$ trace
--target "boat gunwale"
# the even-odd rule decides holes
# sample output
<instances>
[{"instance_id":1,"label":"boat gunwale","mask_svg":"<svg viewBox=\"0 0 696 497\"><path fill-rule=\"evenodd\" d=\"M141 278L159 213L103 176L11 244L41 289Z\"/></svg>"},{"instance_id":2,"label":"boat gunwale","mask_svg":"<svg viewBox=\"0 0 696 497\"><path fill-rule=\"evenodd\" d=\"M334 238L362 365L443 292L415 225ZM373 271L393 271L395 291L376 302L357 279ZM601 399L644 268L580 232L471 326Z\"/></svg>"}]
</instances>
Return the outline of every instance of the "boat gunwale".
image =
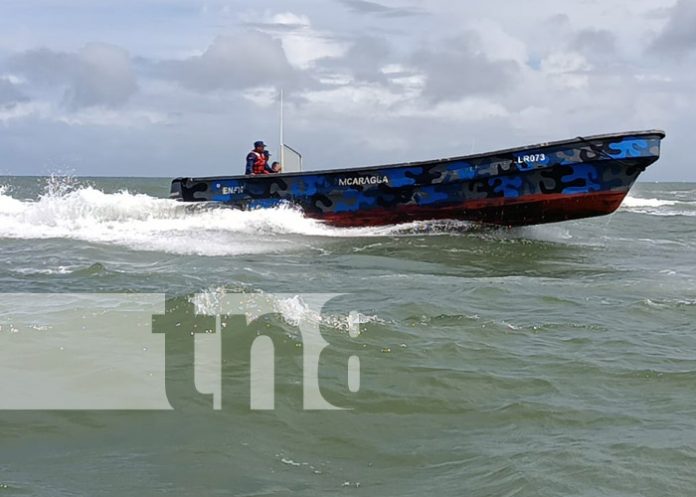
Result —
<instances>
[{"instance_id":1,"label":"boat gunwale","mask_svg":"<svg viewBox=\"0 0 696 497\"><path fill-rule=\"evenodd\" d=\"M187 180L195 182L202 182L236 180L256 181L314 175L337 175L349 173L358 174L369 171L375 171L385 169L416 167L434 164L470 160L531 150L586 142L611 138L622 138L632 136L659 136L662 141L666 136L665 131L657 129L634 131L586 136L580 136L571 139L561 140L499 150L490 152L413 162L371 166L361 166L329 170L307 171L266 175L246 175L197 177L177 177L171 183Z\"/></svg>"}]
</instances>

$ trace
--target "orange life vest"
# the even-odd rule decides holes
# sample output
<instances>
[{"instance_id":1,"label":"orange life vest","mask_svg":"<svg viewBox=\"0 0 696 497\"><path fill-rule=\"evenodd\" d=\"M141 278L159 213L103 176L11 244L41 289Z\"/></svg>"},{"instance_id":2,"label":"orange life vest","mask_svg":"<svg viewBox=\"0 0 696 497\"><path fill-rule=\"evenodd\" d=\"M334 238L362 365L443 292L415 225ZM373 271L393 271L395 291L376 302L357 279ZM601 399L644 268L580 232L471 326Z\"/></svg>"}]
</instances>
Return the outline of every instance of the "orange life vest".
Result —
<instances>
[{"instance_id":1,"label":"orange life vest","mask_svg":"<svg viewBox=\"0 0 696 497\"><path fill-rule=\"evenodd\" d=\"M256 156L256 160L253 166L252 170L252 174L268 174L268 170L266 172L267 160L266 156L255 151L251 152Z\"/></svg>"}]
</instances>

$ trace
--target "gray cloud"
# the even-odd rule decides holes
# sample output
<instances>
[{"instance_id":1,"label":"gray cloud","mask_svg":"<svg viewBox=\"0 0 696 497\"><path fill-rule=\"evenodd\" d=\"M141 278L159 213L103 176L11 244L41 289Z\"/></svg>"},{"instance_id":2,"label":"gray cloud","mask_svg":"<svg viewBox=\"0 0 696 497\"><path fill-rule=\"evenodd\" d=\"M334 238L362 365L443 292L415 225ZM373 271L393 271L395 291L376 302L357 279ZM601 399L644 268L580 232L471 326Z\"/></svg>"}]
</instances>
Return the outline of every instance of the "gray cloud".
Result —
<instances>
[{"instance_id":1,"label":"gray cloud","mask_svg":"<svg viewBox=\"0 0 696 497\"><path fill-rule=\"evenodd\" d=\"M355 79L360 81L385 83L387 79L381 70L383 66L391 62L392 48L384 39L375 37L366 36L353 41L352 45L343 56L338 58L324 59L321 66L333 70L343 70L349 72Z\"/></svg>"},{"instance_id":2,"label":"gray cloud","mask_svg":"<svg viewBox=\"0 0 696 497\"><path fill-rule=\"evenodd\" d=\"M13 70L27 77L35 84L49 86L60 84L65 84L71 80L71 76L76 72L77 58L75 54L70 54L52 51L46 48L41 48L28 51L17 55L11 58L8 65Z\"/></svg>"},{"instance_id":3,"label":"gray cloud","mask_svg":"<svg viewBox=\"0 0 696 497\"><path fill-rule=\"evenodd\" d=\"M679 0L672 9L670 16L664 28L655 40L651 47L652 51L668 54L682 55L696 49L696 3L692 0Z\"/></svg>"},{"instance_id":4,"label":"gray cloud","mask_svg":"<svg viewBox=\"0 0 696 497\"><path fill-rule=\"evenodd\" d=\"M570 48L579 52L592 56L610 57L614 55L616 50L616 36L611 32L604 29L587 28L577 32L570 43Z\"/></svg>"},{"instance_id":5,"label":"gray cloud","mask_svg":"<svg viewBox=\"0 0 696 497\"><path fill-rule=\"evenodd\" d=\"M561 26L566 26L570 24L570 17L566 14L560 13L550 16L547 20L546 18L545 24L556 26L560 25Z\"/></svg>"},{"instance_id":6,"label":"gray cloud","mask_svg":"<svg viewBox=\"0 0 696 497\"><path fill-rule=\"evenodd\" d=\"M515 78L519 71L519 67L516 62L503 60L491 60L483 52L478 49L478 40L475 33L468 32L455 39L446 40L437 50L427 49L417 51L412 58L413 64L424 72L427 76L425 95L436 101L457 99L471 94L494 94L504 92L514 86Z\"/></svg>"},{"instance_id":7,"label":"gray cloud","mask_svg":"<svg viewBox=\"0 0 696 497\"><path fill-rule=\"evenodd\" d=\"M355 13L378 15L386 17L406 17L423 15L423 12L408 8L390 7L376 2L365 0L339 0L339 2L343 4Z\"/></svg>"},{"instance_id":8,"label":"gray cloud","mask_svg":"<svg viewBox=\"0 0 696 497\"><path fill-rule=\"evenodd\" d=\"M245 22L242 24L246 27L263 31L267 31L280 32L291 33L303 29L307 27L307 25L298 23L265 22Z\"/></svg>"},{"instance_id":9,"label":"gray cloud","mask_svg":"<svg viewBox=\"0 0 696 497\"><path fill-rule=\"evenodd\" d=\"M137 90L137 80L128 54L125 50L111 45L101 44L89 44L76 53L57 52L44 48L25 52L14 57L10 62L10 67L26 77L34 84L51 87L58 85L66 86L64 97L65 103L72 108L99 106L117 107L125 103Z\"/></svg>"},{"instance_id":10,"label":"gray cloud","mask_svg":"<svg viewBox=\"0 0 696 497\"><path fill-rule=\"evenodd\" d=\"M190 89L203 92L214 90L238 90L263 85L273 85L282 83L286 86L298 81L299 75L290 65L280 42L261 32L252 31L228 36L218 37L202 55L174 61L164 61L157 64L155 70L159 76L177 81L182 85Z\"/></svg>"},{"instance_id":11,"label":"gray cloud","mask_svg":"<svg viewBox=\"0 0 696 497\"><path fill-rule=\"evenodd\" d=\"M79 61L73 82L73 86L68 97L71 103L78 107L87 107L97 105L117 106L126 102L137 90L137 82L128 54L123 50L109 45L93 44L86 47L79 53Z\"/></svg>"},{"instance_id":12,"label":"gray cloud","mask_svg":"<svg viewBox=\"0 0 696 497\"><path fill-rule=\"evenodd\" d=\"M27 100L27 97L9 80L5 78L0 78L0 107L10 107L16 104Z\"/></svg>"}]
</instances>

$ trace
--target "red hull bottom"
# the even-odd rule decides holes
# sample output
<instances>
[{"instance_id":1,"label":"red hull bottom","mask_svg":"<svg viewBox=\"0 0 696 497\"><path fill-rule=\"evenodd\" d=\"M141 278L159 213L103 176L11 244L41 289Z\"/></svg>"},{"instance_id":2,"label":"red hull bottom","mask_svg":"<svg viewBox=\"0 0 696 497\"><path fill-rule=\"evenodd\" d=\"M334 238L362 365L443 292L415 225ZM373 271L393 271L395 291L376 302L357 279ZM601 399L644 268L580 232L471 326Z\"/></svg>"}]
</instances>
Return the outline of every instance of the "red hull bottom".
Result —
<instances>
[{"instance_id":1,"label":"red hull bottom","mask_svg":"<svg viewBox=\"0 0 696 497\"><path fill-rule=\"evenodd\" d=\"M573 194L546 194L530 195L515 199L503 198L472 200L458 204L433 207L406 205L396 208L371 209L360 212L332 213L307 213L308 216L325 221L329 224L340 227L354 227L388 225L416 221L439 220L460 220L504 226L517 226L541 224L593 217L610 214L618 208L628 192L628 190Z\"/></svg>"}]
</instances>

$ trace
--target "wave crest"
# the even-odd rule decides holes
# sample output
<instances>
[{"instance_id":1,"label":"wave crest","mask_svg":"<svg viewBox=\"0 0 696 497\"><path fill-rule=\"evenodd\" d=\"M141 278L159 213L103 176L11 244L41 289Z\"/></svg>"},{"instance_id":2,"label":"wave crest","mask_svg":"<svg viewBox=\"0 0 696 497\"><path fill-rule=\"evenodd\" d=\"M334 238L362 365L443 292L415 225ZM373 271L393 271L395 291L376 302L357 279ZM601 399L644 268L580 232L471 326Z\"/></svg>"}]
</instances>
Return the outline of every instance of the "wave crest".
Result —
<instances>
[{"instance_id":1,"label":"wave crest","mask_svg":"<svg viewBox=\"0 0 696 497\"><path fill-rule=\"evenodd\" d=\"M331 229L304 217L300 211L287 207L250 211L246 212L208 204L188 204L125 191L109 194L90 186L74 187L49 182L45 191L37 200L22 200L11 197L8 187L0 188L0 238L29 239L65 238L100 244L113 244L137 250L161 251L178 254L227 255L258 253L281 250L290 244L276 243L274 236L295 234L323 236L332 234Z\"/></svg>"},{"instance_id":2,"label":"wave crest","mask_svg":"<svg viewBox=\"0 0 696 497\"><path fill-rule=\"evenodd\" d=\"M659 216L696 216L696 202L690 201L677 200L654 198L646 198L627 196L622 203L621 210L639 214L645 214Z\"/></svg>"},{"instance_id":3,"label":"wave crest","mask_svg":"<svg viewBox=\"0 0 696 497\"><path fill-rule=\"evenodd\" d=\"M44 191L37 199L24 199L12 198L10 187L0 187L0 238L25 239L72 239L97 244L115 245L134 250L153 251L184 255L219 256L278 252L306 248L313 238L406 236L413 235L457 233L468 231L472 225L461 222L416 222L393 226L361 228L335 228L305 217L300 210L289 206L248 211L232 209L219 204L203 203L186 203L123 190L115 193L106 193L92 186L83 185L74 180L51 177Z\"/></svg>"}]
</instances>

